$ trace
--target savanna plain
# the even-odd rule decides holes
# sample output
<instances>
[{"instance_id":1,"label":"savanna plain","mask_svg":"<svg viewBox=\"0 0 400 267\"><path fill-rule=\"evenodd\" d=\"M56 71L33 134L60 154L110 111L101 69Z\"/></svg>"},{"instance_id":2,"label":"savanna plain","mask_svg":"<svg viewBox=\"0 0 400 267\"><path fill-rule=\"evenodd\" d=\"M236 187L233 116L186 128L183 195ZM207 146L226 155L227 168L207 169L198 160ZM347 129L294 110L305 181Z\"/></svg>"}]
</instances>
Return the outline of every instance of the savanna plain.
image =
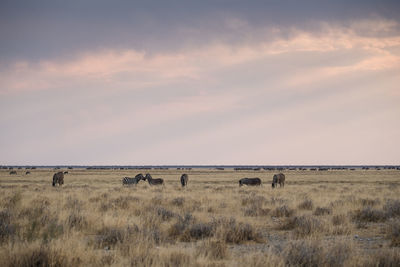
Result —
<instances>
[{"instance_id":1,"label":"savanna plain","mask_svg":"<svg viewBox=\"0 0 400 267\"><path fill-rule=\"evenodd\" d=\"M8 170L0 170L0 266L270 266L400 266L400 170L369 169L316 171L308 170L283 170L286 177L285 186L273 189L271 185L272 177L277 171L260 170L170 169L134 170L60 169L69 173L65 175L63 186L52 187L52 177L56 170L50 169L33 169L29 175L24 168L16 170L18 174L10 175ZM148 172L155 178L162 177L166 184L162 186L151 186L145 181L141 181L136 185L122 186L122 178ZM261 186L239 186L238 180L244 177L259 177L263 181ZM188 186L183 189L180 184L180 177L184 172L189 175Z\"/></svg>"}]
</instances>

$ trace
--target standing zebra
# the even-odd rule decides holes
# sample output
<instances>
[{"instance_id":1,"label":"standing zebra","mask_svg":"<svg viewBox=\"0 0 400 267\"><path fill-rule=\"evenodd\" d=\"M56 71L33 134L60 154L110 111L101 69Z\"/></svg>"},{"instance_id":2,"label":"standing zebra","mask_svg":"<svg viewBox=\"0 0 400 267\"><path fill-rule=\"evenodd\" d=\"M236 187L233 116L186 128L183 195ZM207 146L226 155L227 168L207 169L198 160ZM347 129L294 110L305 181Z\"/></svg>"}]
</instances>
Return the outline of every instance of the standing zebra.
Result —
<instances>
[{"instance_id":1,"label":"standing zebra","mask_svg":"<svg viewBox=\"0 0 400 267\"><path fill-rule=\"evenodd\" d=\"M186 174L182 174L181 179L180 177L180 181L182 186L183 187L187 186L188 180L188 175Z\"/></svg>"},{"instance_id":2,"label":"standing zebra","mask_svg":"<svg viewBox=\"0 0 400 267\"><path fill-rule=\"evenodd\" d=\"M122 184L125 185L130 185L135 184L136 186L140 180L144 180L144 178L143 173L142 175L141 173L137 175L133 178L128 177L124 177L122 180Z\"/></svg>"},{"instance_id":3,"label":"standing zebra","mask_svg":"<svg viewBox=\"0 0 400 267\"><path fill-rule=\"evenodd\" d=\"M277 186L279 182L280 187L284 187L285 179L285 175L282 173L278 173L280 174L276 174L273 176L272 187L273 188L277 187Z\"/></svg>"},{"instance_id":4,"label":"standing zebra","mask_svg":"<svg viewBox=\"0 0 400 267\"><path fill-rule=\"evenodd\" d=\"M64 184L64 176L63 172L58 172L53 175L53 180L52 185L54 186L58 183L60 186Z\"/></svg>"},{"instance_id":5,"label":"standing zebra","mask_svg":"<svg viewBox=\"0 0 400 267\"><path fill-rule=\"evenodd\" d=\"M243 178L239 180L239 186L245 185L256 186L260 186L261 184L261 179L259 178Z\"/></svg>"},{"instance_id":6,"label":"standing zebra","mask_svg":"<svg viewBox=\"0 0 400 267\"><path fill-rule=\"evenodd\" d=\"M147 180L150 185L162 185L164 184L164 180L162 178L158 178L154 179L152 177L149 173L147 173L144 179L144 180L148 179Z\"/></svg>"}]
</instances>

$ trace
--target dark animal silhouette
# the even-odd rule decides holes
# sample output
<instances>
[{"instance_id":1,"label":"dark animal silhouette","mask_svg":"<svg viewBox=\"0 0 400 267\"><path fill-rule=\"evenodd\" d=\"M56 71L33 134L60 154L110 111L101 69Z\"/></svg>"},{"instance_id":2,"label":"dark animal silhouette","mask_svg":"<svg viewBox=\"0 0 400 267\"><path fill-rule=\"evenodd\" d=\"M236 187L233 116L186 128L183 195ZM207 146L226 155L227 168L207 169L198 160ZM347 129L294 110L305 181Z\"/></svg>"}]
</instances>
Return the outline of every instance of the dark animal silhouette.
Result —
<instances>
[{"instance_id":1,"label":"dark animal silhouette","mask_svg":"<svg viewBox=\"0 0 400 267\"><path fill-rule=\"evenodd\" d=\"M143 174L139 173L141 174L137 174L134 178L126 177L125 176L122 180L122 184L125 185L131 185L135 184L134 185L138 184L140 180L144 180L144 178Z\"/></svg>"},{"instance_id":2,"label":"dark animal silhouette","mask_svg":"<svg viewBox=\"0 0 400 267\"><path fill-rule=\"evenodd\" d=\"M278 182L280 186L280 187L284 187L285 179L285 175L282 173L278 173L280 174L275 174L273 177L272 184L272 188L278 187L277 186Z\"/></svg>"},{"instance_id":3,"label":"dark animal silhouette","mask_svg":"<svg viewBox=\"0 0 400 267\"><path fill-rule=\"evenodd\" d=\"M162 178L158 178L154 179L152 177L149 173L147 173L143 180L147 180L150 185L162 185L164 184L164 180Z\"/></svg>"},{"instance_id":4,"label":"dark animal silhouette","mask_svg":"<svg viewBox=\"0 0 400 267\"><path fill-rule=\"evenodd\" d=\"M17 171L10 171L9 174L12 175L16 175L17 173Z\"/></svg>"},{"instance_id":5,"label":"dark animal silhouette","mask_svg":"<svg viewBox=\"0 0 400 267\"><path fill-rule=\"evenodd\" d=\"M64 171L64 174L68 174L68 171Z\"/></svg>"},{"instance_id":6,"label":"dark animal silhouette","mask_svg":"<svg viewBox=\"0 0 400 267\"><path fill-rule=\"evenodd\" d=\"M239 186L245 185L256 186L260 186L261 184L261 179L259 178L243 178L239 180Z\"/></svg>"},{"instance_id":7,"label":"dark animal silhouette","mask_svg":"<svg viewBox=\"0 0 400 267\"><path fill-rule=\"evenodd\" d=\"M182 186L183 187L187 186L188 180L188 175L186 174L182 174L181 179L180 177L180 181Z\"/></svg>"},{"instance_id":8,"label":"dark animal silhouette","mask_svg":"<svg viewBox=\"0 0 400 267\"><path fill-rule=\"evenodd\" d=\"M63 172L58 172L53 175L53 180L52 185L54 186L58 183L60 186L64 184L64 176Z\"/></svg>"},{"instance_id":9,"label":"dark animal silhouette","mask_svg":"<svg viewBox=\"0 0 400 267\"><path fill-rule=\"evenodd\" d=\"M30 171L26 171L26 175L28 175L32 173Z\"/></svg>"}]
</instances>

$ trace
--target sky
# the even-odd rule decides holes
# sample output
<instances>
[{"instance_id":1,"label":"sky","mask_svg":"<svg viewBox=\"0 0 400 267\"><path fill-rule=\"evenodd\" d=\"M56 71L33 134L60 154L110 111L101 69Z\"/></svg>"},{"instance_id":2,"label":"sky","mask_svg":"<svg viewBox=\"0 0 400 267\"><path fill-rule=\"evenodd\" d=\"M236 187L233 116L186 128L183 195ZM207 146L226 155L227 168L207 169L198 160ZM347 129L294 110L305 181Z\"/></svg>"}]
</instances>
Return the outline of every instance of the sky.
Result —
<instances>
[{"instance_id":1,"label":"sky","mask_svg":"<svg viewBox=\"0 0 400 267\"><path fill-rule=\"evenodd\" d=\"M56 1L1 1L0 9L0 165L353 165L400 164L400 1L285 0L243 1L236 0L173 1L114 1L106 0Z\"/></svg>"}]
</instances>

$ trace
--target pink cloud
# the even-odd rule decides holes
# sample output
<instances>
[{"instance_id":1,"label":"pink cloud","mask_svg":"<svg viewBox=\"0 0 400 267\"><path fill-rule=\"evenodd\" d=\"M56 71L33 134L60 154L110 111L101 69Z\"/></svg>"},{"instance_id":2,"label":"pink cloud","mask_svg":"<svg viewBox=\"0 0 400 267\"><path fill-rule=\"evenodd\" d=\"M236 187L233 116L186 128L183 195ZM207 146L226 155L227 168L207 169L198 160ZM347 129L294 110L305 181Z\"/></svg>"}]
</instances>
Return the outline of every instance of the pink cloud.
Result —
<instances>
[{"instance_id":1,"label":"pink cloud","mask_svg":"<svg viewBox=\"0 0 400 267\"><path fill-rule=\"evenodd\" d=\"M142 87L167 84L178 81L196 81L213 79L213 72L232 66L262 60L269 60L272 55L276 55L297 52L317 52L321 53L341 50L356 49L363 51L367 54L364 59L350 66L323 67L317 70L318 77L328 77L361 70L377 70L397 68L399 63L399 54L388 49L400 46L400 36L378 37L365 37L356 32L367 27L373 30L389 31L395 23L391 21L355 22L349 27L324 26L327 30L319 34L292 29L292 37L287 39L278 38L270 41L262 41L250 43L243 45L231 45L227 43L215 43L205 47L161 54L148 55L144 52L133 50L110 50L98 51L81 55L64 61L45 61L37 63L23 62L16 63L0 74L0 94L11 94L25 91L40 90L46 90L79 83L98 85L106 84L115 87L128 86L132 89ZM309 74L310 78L292 78L289 84L306 83L312 78ZM233 26L246 27L246 23L238 21L230 21ZM125 74L126 78L121 79L119 74ZM277 32L276 28L268 31Z\"/></svg>"}]
</instances>

